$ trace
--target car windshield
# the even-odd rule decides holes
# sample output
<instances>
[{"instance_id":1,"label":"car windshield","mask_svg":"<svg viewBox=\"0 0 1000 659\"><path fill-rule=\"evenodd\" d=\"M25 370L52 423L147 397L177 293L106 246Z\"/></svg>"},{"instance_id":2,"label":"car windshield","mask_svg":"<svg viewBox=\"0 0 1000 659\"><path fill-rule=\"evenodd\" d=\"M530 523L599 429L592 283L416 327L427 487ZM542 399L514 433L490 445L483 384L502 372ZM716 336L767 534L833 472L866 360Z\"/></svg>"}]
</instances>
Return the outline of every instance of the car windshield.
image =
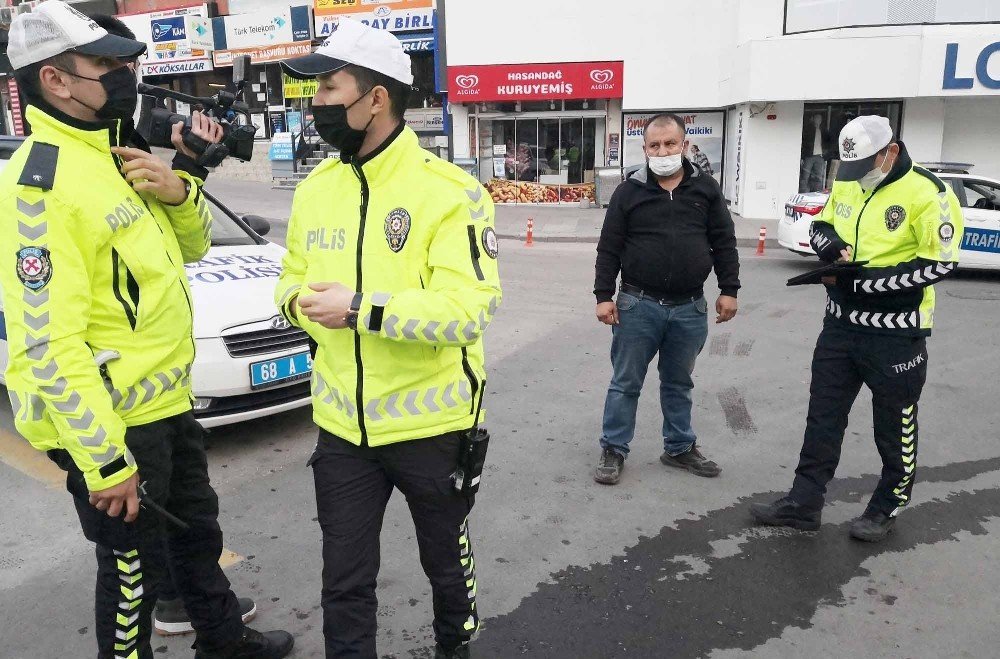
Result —
<instances>
[{"instance_id":1,"label":"car windshield","mask_svg":"<svg viewBox=\"0 0 1000 659\"><path fill-rule=\"evenodd\" d=\"M241 226L210 199L208 203L213 219L211 245L216 246L256 245L257 241Z\"/></svg>"}]
</instances>

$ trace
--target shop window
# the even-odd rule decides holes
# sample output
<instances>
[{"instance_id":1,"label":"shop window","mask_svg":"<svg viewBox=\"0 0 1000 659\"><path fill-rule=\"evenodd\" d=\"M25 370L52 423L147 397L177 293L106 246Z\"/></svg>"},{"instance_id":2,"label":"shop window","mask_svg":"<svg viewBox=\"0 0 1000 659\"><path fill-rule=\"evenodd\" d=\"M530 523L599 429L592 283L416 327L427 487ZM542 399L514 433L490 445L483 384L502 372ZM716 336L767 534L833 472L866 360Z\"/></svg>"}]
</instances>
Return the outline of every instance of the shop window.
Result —
<instances>
[{"instance_id":1,"label":"shop window","mask_svg":"<svg viewBox=\"0 0 1000 659\"><path fill-rule=\"evenodd\" d=\"M413 86L407 107L409 109L436 107L442 107L441 95L435 91L434 68L434 58L432 54L411 56L411 64L414 77Z\"/></svg>"},{"instance_id":2,"label":"shop window","mask_svg":"<svg viewBox=\"0 0 1000 659\"><path fill-rule=\"evenodd\" d=\"M902 102L853 101L838 103L817 103L805 105L802 131L799 192L803 193L827 190L832 187L839 164L839 152L838 143L840 131L851 120L860 115L876 115L888 118L896 136L900 135Z\"/></svg>"}]
</instances>

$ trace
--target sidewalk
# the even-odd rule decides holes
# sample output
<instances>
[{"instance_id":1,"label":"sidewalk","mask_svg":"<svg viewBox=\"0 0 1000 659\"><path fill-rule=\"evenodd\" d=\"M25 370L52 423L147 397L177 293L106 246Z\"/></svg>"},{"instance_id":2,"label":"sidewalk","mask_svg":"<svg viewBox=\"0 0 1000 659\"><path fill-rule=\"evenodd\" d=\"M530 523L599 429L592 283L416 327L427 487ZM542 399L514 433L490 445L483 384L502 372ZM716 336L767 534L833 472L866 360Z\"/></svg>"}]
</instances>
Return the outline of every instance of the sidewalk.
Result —
<instances>
[{"instance_id":1,"label":"sidewalk","mask_svg":"<svg viewBox=\"0 0 1000 659\"><path fill-rule=\"evenodd\" d=\"M554 206L521 204L523 205L496 205L496 229L499 237L524 241L528 218L534 219L533 239L537 241L594 243L598 241L606 209L582 209L574 205ZM206 189L239 214L257 214L281 223L286 222L290 214L293 191L272 189L269 184L210 177ZM767 247L777 247L777 219L752 220L733 214L737 239L741 247L757 247L760 226L767 227Z\"/></svg>"},{"instance_id":2,"label":"sidewalk","mask_svg":"<svg viewBox=\"0 0 1000 659\"><path fill-rule=\"evenodd\" d=\"M537 241L568 242L598 242L606 209L583 209L572 206L496 205L496 228L498 237L525 240L528 219L534 219L533 239ZM778 219L750 220L733 213L738 244L744 247L758 245L760 227L765 226L767 230L766 247L777 247Z\"/></svg>"}]
</instances>

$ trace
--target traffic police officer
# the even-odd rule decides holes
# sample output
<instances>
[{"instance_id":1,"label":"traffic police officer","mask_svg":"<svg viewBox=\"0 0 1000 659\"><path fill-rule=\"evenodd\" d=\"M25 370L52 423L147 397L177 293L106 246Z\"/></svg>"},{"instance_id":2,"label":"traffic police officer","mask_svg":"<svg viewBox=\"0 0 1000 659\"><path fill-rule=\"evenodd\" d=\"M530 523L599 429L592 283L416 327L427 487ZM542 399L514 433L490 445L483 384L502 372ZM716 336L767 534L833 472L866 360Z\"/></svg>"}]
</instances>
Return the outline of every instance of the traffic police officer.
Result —
<instances>
[{"instance_id":1,"label":"traffic police officer","mask_svg":"<svg viewBox=\"0 0 1000 659\"><path fill-rule=\"evenodd\" d=\"M208 251L212 220L197 178L175 171L140 150L120 147L137 101L135 72L127 65L145 50L144 44L109 33L66 3L52 0L16 18L10 27L8 55L28 104L26 117L34 131L0 175L0 208L9 221L0 226L0 273L10 360L6 375L17 430L68 472L67 481L86 537L97 544L96 633L100 658L150 659L150 612L169 559L197 632L198 658L274 658L289 653L293 641L286 632L259 633L245 628L229 583L218 564L222 546L217 497L209 483L200 427L191 415L192 309L183 263L197 261ZM163 507L187 527L166 524L153 505ZM181 148L179 124L174 129L174 144Z\"/></svg>"},{"instance_id":2,"label":"traffic police officer","mask_svg":"<svg viewBox=\"0 0 1000 659\"><path fill-rule=\"evenodd\" d=\"M810 530L818 528L827 485L835 473L850 409L863 383L873 392L874 438L883 463L881 478L863 515L853 522L849 533L856 539L872 542L883 540L893 527L897 516L910 500L915 477L918 429L917 410L927 371L926 337L932 332L935 302L934 284L955 271L963 224L959 202L952 190L930 172L913 163L902 141L895 140L887 118L863 115L845 125L839 139L841 163L830 199L812 229L811 244L823 260L866 262L864 266L824 279L828 295L824 325L814 352L807 426L795 478L789 495L771 504L753 504L751 514L761 523Z\"/></svg>"},{"instance_id":3,"label":"traffic police officer","mask_svg":"<svg viewBox=\"0 0 1000 659\"><path fill-rule=\"evenodd\" d=\"M496 311L501 297L492 201L477 180L420 148L416 135L402 122L412 78L410 61L393 35L343 18L336 32L313 54L281 63L291 76L319 79L313 106L317 133L341 153L317 167L296 190L276 302L284 315L318 342L312 382L314 417L321 430L311 462L314 472L319 522L323 533L323 589L324 631L327 657L376 657L376 578L379 567L379 533L385 508L394 486L406 497L416 530L421 562L432 587L437 657L469 657L468 641L478 627L475 567L467 521L473 500L455 493L451 477L456 468L461 437L481 421L485 378L482 336Z\"/></svg>"}]
</instances>

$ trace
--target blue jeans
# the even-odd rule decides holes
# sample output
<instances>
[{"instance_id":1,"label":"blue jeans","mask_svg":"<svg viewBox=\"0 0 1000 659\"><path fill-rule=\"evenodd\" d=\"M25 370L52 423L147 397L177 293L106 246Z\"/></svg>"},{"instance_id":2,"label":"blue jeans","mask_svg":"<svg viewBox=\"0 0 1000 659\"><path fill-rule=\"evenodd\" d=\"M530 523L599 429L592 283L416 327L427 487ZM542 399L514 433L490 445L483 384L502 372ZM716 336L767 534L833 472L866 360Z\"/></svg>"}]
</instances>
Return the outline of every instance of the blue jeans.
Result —
<instances>
[{"instance_id":1,"label":"blue jeans","mask_svg":"<svg viewBox=\"0 0 1000 659\"><path fill-rule=\"evenodd\" d=\"M708 334L707 303L704 297L677 306L666 306L648 298L642 299L620 292L617 302L621 324L614 326L611 353L613 375L605 403L601 448L610 448L626 456L634 434L637 404L649 364L654 356L659 352L660 401L664 419L662 430L665 452L672 456L684 453L694 445L696 437L691 425L692 392L693 386L692 375L696 359L703 348Z\"/></svg>"}]
</instances>

